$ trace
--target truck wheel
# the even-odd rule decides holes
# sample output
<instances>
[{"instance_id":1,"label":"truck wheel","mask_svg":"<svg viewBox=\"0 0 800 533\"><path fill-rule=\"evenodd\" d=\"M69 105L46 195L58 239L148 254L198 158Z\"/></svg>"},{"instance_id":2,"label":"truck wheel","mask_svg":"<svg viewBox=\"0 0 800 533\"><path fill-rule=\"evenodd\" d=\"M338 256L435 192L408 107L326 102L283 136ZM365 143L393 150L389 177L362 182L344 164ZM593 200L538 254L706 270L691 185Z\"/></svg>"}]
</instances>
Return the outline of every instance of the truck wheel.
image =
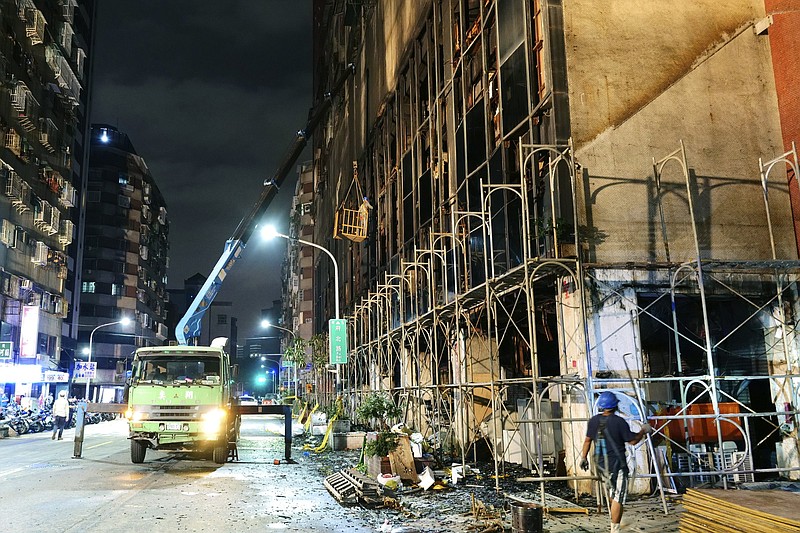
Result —
<instances>
[{"instance_id":1,"label":"truck wheel","mask_svg":"<svg viewBox=\"0 0 800 533\"><path fill-rule=\"evenodd\" d=\"M226 463L228 455L227 443L217 444L213 449L212 458L214 463L218 464L222 464Z\"/></svg>"},{"instance_id":2,"label":"truck wheel","mask_svg":"<svg viewBox=\"0 0 800 533\"><path fill-rule=\"evenodd\" d=\"M143 463L146 453L147 447L145 443L140 441L135 440L131 439L131 459L132 463Z\"/></svg>"}]
</instances>

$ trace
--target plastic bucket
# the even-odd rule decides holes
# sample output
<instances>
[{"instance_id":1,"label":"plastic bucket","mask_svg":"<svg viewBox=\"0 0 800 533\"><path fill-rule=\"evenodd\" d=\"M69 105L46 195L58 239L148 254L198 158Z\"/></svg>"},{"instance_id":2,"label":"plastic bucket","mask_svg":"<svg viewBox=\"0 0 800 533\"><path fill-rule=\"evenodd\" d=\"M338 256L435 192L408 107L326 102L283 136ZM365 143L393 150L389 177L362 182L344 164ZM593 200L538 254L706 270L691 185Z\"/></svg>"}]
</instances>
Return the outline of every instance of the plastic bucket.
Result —
<instances>
[{"instance_id":1,"label":"plastic bucket","mask_svg":"<svg viewBox=\"0 0 800 533\"><path fill-rule=\"evenodd\" d=\"M511 502L511 524L513 533L542 533L543 529L543 511L541 506L534 503Z\"/></svg>"}]
</instances>

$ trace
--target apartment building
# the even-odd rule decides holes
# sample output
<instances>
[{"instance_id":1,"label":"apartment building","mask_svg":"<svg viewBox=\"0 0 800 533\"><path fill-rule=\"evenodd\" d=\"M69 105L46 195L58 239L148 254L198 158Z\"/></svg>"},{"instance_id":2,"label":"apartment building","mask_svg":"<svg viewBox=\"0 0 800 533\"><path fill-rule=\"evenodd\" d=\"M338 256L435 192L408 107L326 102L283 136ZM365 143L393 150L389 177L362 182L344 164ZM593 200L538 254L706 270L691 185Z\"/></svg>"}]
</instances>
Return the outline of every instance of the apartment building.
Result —
<instances>
[{"instance_id":1,"label":"apartment building","mask_svg":"<svg viewBox=\"0 0 800 533\"><path fill-rule=\"evenodd\" d=\"M79 333L79 346L87 348L92 335L92 360L98 363L97 375L92 382L98 386L94 396L107 400L119 400L127 366L136 347L163 345L168 337L166 321L168 296L166 291L169 243L169 221L165 202L144 160L136 151L128 136L110 125L94 124L91 130L91 152L86 205ZM124 317L130 318L132 325L112 324Z\"/></svg>"},{"instance_id":2,"label":"apartment building","mask_svg":"<svg viewBox=\"0 0 800 533\"><path fill-rule=\"evenodd\" d=\"M556 472L574 477L587 420L600 391L616 392L624 416L641 421L644 412L660 429L651 448L638 448L635 492L646 492L678 481L688 486L714 479L722 485L779 474L796 479L800 470L796 435L798 347L794 318L798 311L797 182L796 89L786 82L787 66L797 65L798 46L789 29L798 13L780 2L753 0L642 3L577 0L474 0L331 2L314 3L315 94L319 100L349 62L357 68L314 138L313 241L335 253L343 279L340 294L348 320L349 360L342 368L345 395L352 410L368 391L389 390L405 410L405 424L424 434L443 454L492 458L497 474L510 462L531 469L530 479L543 484ZM316 263L314 291L322 311L316 331L332 316L330 264ZM650 472L654 457L673 475L665 479ZM576 490L591 491L590 483L576 481Z\"/></svg>"},{"instance_id":3,"label":"apartment building","mask_svg":"<svg viewBox=\"0 0 800 533\"><path fill-rule=\"evenodd\" d=\"M59 383L66 385L71 357L77 335L74 325L77 315L72 307L76 280L76 228L79 218L82 185L85 174L85 138L90 68L89 59L95 2L71 0L7 0L0 3L0 82L0 184L4 193L0 196L0 344L0 383L4 383L6 393L36 395L49 392Z\"/></svg>"}]
</instances>

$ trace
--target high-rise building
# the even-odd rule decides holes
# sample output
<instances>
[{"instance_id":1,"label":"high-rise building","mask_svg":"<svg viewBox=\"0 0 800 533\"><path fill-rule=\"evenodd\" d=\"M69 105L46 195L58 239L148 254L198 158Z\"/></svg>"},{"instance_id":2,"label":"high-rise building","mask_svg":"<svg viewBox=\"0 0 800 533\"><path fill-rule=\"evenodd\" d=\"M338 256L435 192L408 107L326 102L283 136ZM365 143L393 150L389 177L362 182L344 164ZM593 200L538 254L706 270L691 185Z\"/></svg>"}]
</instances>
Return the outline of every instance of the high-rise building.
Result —
<instances>
[{"instance_id":1,"label":"high-rise building","mask_svg":"<svg viewBox=\"0 0 800 533\"><path fill-rule=\"evenodd\" d=\"M70 307L74 295L75 261L73 242L80 209L82 180L85 175L83 146L86 123L90 67L88 59L93 34L94 2L71 0L18 0L4 2L0 11L0 79L2 86L0 97L0 214L0 381L7 393L38 395L68 381L68 368L76 334L73 326L76 315Z\"/></svg>"},{"instance_id":2,"label":"high-rise building","mask_svg":"<svg viewBox=\"0 0 800 533\"><path fill-rule=\"evenodd\" d=\"M658 436L672 450L669 468L690 485L708 479L705 473L727 466L738 474L715 478L723 484L777 471L793 478L800 476L796 383L800 357L794 323L800 311L796 195L798 110L791 66L798 65L797 12L781 2L758 0L663 2L564 0L468 0L331 2L315 1L315 94L320 101L347 64L357 68L314 137L314 241L336 255L343 286L333 286L329 263L320 257L314 264L318 333L333 314L330 293L339 289L349 337L349 362L341 368L344 389L354 407L370 392L384 389L403 404L405 423L451 453L484 451L498 464L513 460L543 477L559 470L575 476L587 418L600 391L617 392L623 414L631 419L658 412L667 423ZM636 459L638 473L647 474L651 458L642 450ZM637 476L635 491L649 492L651 479Z\"/></svg>"},{"instance_id":3,"label":"high-rise building","mask_svg":"<svg viewBox=\"0 0 800 533\"><path fill-rule=\"evenodd\" d=\"M168 296L166 290L169 243L169 223L165 201L143 158L138 154L127 135L108 125L94 123L92 127L90 164L86 202L86 219L82 268L79 347L84 350L92 340L92 359L98 363L97 377L93 380L102 395L92 394L103 399L119 399L127 365L136 347L163 345L168 337L166 322ZM130 325L112 324L124 317L133 321Z\"/></svg>"}]
</instances>

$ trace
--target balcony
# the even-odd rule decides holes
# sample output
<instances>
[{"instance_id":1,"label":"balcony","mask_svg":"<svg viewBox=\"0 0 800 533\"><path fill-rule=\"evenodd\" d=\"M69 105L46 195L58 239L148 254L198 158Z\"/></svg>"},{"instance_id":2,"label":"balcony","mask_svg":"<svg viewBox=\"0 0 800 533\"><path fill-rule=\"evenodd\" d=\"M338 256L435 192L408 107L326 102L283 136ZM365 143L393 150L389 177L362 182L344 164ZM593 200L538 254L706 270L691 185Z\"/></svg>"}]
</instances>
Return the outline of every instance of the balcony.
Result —
<instances>
[{"instance_id":1,"label":"balcony","mask_svg":"<svg viewBox=\"0 0 800 533\"><path fill-rule=\"evenodd\" d=\"M59 43L65 52L68 56L72 55L72 43L74 32L72 27L69 22L65 22L61 25L58 36Z\"/></svg>"},{"instance_id":2,"label":"balcony","mask_svg":"<svg viewBox=\"0 0 800 533\"><path fill-rule=\"evenodd\" d=\"M2 225L0 228L0 242L8 247L13 248L16 243L16 229L14 224L10 221L6 219L2 219Z\"/></svg>"},{"instance_id":3,"label":"balcony","mask_svg":"<svg viewBox=\"0 0 800 533\"><path fill-rule=\"evenodd\" d=\"M30 199L30 187L15 171L8 169L6 179L5 193L9 198L11 203L19 213L23 213L29 209Z\"/></svg>"},{"instance_id":4,"label":"balcony","mask_svg":"<svg viewBox=\"0 0 800 533\"><path fill-rule=\"evenodd\" d=\"M45 29L46 23L44 15L29 1L20 2L20 11L24 11L24 17L26 28L26 36L30 39L31 45L41 44L44 39ZM28 4L24 7L21 7L26 4Z\"/></svg>"},{"instance_id":5,"label":"balcony","mask_svg":"<svg viewBox=\"0 0 800 533\"><path fill-rule=\"evenodd\" d=\"M53 235L59 232L61 219L61 213L57 207L53 206L52 208L50 222L46 229L47 235Z\"/></svg>"},{"instance_id":6,"label":"balcony","mask_svg":"<svg viewBox=\"0 0 800 533\"><path fill-rule=\"evenodd\" d=\"M22 157L22 138L15 130L11 129L6 132L4 137L4 141L5 147L18 157Z\"/></svg>"},{"instance_id":7,"label":"balcony","mask_svg":"<svg viewBox=\"0 0 800 533\"><path fill-rule=\"evenodd\" d=\"M17 113L17 120L22 128L28 131L36 130L36 116L39 110L39 105L31 92L24 82L16 82L15 86L9 91L10 99L10 105Z\"/></svg>"},{"instance_id":8,"label":"balcony","mask_svg":"<svg viewBox=\"0 0 800 533\"><path fill-rule=\"evenodd\" d=\"M55 78L58 85L62 90L63 95L76 105L82 88L70 65L57 46L50 44L45 50L45 60L53 72Z\"/></svg>"},{"instance_id":9,"label":"balcony","mask_svg":"<svg viewBox=\"0 0 800 533\"><path fill-rule=\"evenodd\" d=\"M74 19L74 11L77 4L77 0L59 0L58 4L61 8L61 15L64 20L69 23L73 23Z\"/></svg>"},{"instance_id":10,"label":"balcony","mask_svg":"<svg viewBox=\"0 0 800 533\"><path fill-rule=\"evenodd\" d=\"M57 128L54 123L50 118L41 118L39 126L39 140L43 147L50 153L55 153L55 136L57 132Z\"/></svg>"},{"instance_id":11,"label":"balcony","mask_svg":"<svg viewBox=\"0 0 800 533\"><path fill-rule=\"evenodd\" d=\"M77 193L75 188L68 182L64 182L60 192L59 200L66 208L72 207L75 205Z\"/></svg>"},{"instance_id":12,"label":"balcony","mask_svg":"<svg viewBox=\"0 0 800 533\"><path fill-rule=\"evenodd\" d=\"M36 245L35 249L34 254L31 258L31 262L39 266L45 266L48 262L48 258L49 248L44 242L40 241L36 241Z\"/></svg>"},{"instance_id":13,"label":"balcony","mask_svg":"<svg viewBox=\"0 0 800 533\"><path fill-rule=\"evenodd\" d=\"M64 246L71 244L73 240L74 228L74 223L69 220L61 220L59 234L58 239L60 244Z\"/></svg>"},{"instance_id":14,"label":"balcony","mask_svg":"<svg viewBox=\"0 0 800 533\"><path fill-rule=\"evenodd\" d=\"M43 232L47 232L48 231L52 215L52 207L47 201L40 200L39 205L34 207L34 220L33 218L34 225L37 229Z\"/></svg>"}]
</instances>

